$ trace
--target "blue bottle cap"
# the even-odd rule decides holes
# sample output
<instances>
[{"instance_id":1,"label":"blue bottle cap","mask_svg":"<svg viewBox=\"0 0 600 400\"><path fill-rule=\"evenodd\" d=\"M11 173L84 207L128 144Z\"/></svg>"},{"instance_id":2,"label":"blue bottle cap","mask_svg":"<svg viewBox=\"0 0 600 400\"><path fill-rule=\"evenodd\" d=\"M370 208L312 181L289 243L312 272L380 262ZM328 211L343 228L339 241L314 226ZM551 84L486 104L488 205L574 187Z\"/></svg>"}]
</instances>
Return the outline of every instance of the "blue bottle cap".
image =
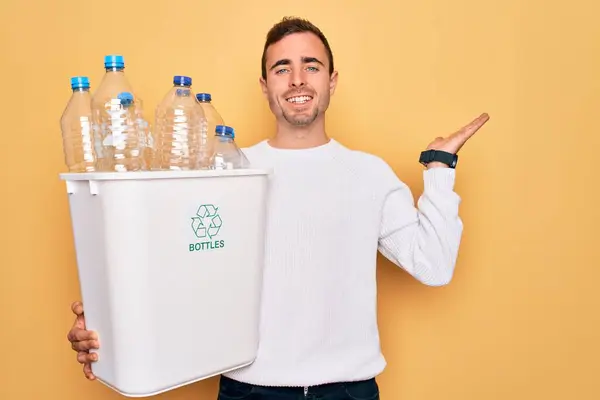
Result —
<instances>
[{"instance_id":1,"label":"blue bottle cap","mask_svg":"<svg viewBox=\"0 0 600 400\"><path fill-rule=\"evenodd\" d=\"M74 89L85 88L89 88L90 86L89 82L89 78L85 76L77 76L71 78L71 88Z\"/></svg>"},{"instance_id":2,"label":"blue bottle cap","mask_svg":"<svg viewBox=\"0 0 600 400\"><path fill-rule=\"evenodd\" d=\"M200 93L196 94L196 99L201 102L210 102L211 100L211 94L209 93Z\"/></svg>"},{"instance_id":3,"label":"blue bottle cap","mask_svg":"<svg viewBox=\"0 0 600 400\"><path fill-rule=\"evenodd\" d=\"M219 136L228 136L232 138L236 137L235 136L234 130L232 127L223 125L217 125L215 129L216 135Z\"/></svg>"},{"instance_id":4,"label":"blue bottle cap","mask_svg":"<svg viewBox=\"0 0 600 400\"><path fill-rule=\"evenodd\" d=\"M134 97L132 93L128 92L120 92L117 97L120 101L122 106L126 107L131 105L134 101Z\"/></svg>"},{"instance_id":5,"label":"blue bottle cap","mask_svg":"<svg viewBox=\"0 0 600 400\"><path fill-rule=\"evenodd\" d=\"M124 68L124 59L122 55L106 55L104 59L104 62L105 68Z\"/></svg>"},{"instance_id":6,"label":"blue bottle cap","mask_svg":"<svg viewBox=\"0 0 600 400\"><path fill-rule=\"evenodd\" d=\"M187 76L174 76L173 80L173 84L175 85L184 86L191 86L192 82L192 78Z\"/></svg>"}]
</instances>

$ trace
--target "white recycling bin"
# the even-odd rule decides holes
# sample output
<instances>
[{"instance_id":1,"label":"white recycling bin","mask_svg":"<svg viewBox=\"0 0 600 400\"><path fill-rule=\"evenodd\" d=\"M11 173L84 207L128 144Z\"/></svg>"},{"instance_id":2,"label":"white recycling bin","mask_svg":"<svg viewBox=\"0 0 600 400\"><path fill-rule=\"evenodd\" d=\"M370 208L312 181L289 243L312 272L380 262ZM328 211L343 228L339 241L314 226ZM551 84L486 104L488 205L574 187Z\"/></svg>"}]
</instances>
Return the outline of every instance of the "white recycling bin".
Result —
<instances>
[{"instance_id":1,"label":"white recycling bin","mask_svg":"<svg viewBox=\"0 0 600 400\"><path fill-rule=\"evenodd\" d=\"M144 397L154 395L251 364L255 357L258 344L259 311L263 266L264 236L269 170L250 169L215 171L153 171L114 173L66 173L59 176L66 181L79 277L87 328L99 332L98 361L92 364L93 371L100 381L126 397Z\"/></svg>"}]
</instances>

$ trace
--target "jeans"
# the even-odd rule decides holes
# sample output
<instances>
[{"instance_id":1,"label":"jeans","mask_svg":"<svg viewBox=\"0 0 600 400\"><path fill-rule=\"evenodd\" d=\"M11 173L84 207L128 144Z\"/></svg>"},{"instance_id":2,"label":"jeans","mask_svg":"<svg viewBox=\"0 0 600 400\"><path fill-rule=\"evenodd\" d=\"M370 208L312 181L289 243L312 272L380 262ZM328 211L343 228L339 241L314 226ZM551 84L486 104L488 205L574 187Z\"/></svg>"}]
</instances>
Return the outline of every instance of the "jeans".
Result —
<instances>
[{"instance_id":1,"label":"jeans","mask_svg":"<svg viewBox=\"0 0 600 400\"><path fill-rule=\"evenodd\" d=\"M312 386L306 388L300 387L270 387L253 385L237 381L221 375L219 386L219 391L217 400L379 400L379 389L375 378L362 381L350 382L343 382Z\"/></svg>"}]
</instances>

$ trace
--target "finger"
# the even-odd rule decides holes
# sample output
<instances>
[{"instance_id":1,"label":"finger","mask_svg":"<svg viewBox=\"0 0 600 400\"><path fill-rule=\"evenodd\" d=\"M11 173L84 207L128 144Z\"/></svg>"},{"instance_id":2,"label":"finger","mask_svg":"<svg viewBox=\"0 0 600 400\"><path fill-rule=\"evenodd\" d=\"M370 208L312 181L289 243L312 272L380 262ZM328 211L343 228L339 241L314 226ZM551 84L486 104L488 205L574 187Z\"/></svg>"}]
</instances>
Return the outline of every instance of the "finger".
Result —
<instances>
[{"instance_id":1,"label":"finger","mask_svg":"<svg viewBox=\"0 0 600 400\"><path fill-rule=\"evenodd\" d=\"M85 319L83 315L79 315L81 316L77 316L72 325L71 330L75 330L76 329L81 330L85 330L86 326L85 321Z\"/></svg>"},{"instance_id":2,"label":"finger","mask_svg":"<svg viewBox=\"0 0 600 400\"><path fill-rule=\"evenodd\" d=\"M78 301L72 303L71 308L72 312L77 315L83 315L83 306L82 302Z\"/></svg>"},{"instance_id":3,"label":"finger","mask_svg":"<svg viewBox=\"0 0 600 400\"><path fill-rule=\"evenodd\" d=\"M81 302L77 301L78 302L74 302L71 306L73 313L77 315L72 327L73 328L85 329L85 319L83 310L83 306Z\"/></svg>"},{"instance_id":4,"label":"finger","mask_svg":"<svg viewBox=\"0 0 600 400\"><path fill-rule=\"evenodd\" d=\"M90 380L95 380L96 378L94 374L92 373L91 364L87 363L85 365L84 363L83 370L85 377Z\"/></svg>"},{"instance_id":5,"label":"finger","mask_svg":"<svg viewBox=\"0 0 600 400\"><path fill-rule=\"evenodd\" d=\"M82 364L95 362L99 359L97 353L91 353L83 351L79 351L77 355L77 361Z\"/></svg>"},{"instance_id":6,"label":"finger","mask_svg":"<svg viewBox=\"0 0 600 400\"><path fill-rule=\"evenodd\" d=\"M472 136L475 133L489 120L489 116L487 113L483 113L478 117L473 120L467 125L454 134L458 136L465 140Z\"/></svg>"},{"instance_id":7,"label":"finger","mask_svg":"<svg viewBox=\"0 0 600 400\"><path fill-rule=\"evenodd\" d=\"M68 333L67 337L70 342L76 342L90 340L97 340L99 335L94 331L77 328L72 328Z\"/></svg>"},{"instance_id":8,"label":"finger","mask_svg":"<svg viewBox=\"0 0 600 400\"><path fill-rule=\"evenodd\" d=\"M85 340L83 341L78 341L72 342L72 349L76 351L87 351L91 349L99 349L99 345L98 341L94 340Z\"/></svg>"}]
</instances>

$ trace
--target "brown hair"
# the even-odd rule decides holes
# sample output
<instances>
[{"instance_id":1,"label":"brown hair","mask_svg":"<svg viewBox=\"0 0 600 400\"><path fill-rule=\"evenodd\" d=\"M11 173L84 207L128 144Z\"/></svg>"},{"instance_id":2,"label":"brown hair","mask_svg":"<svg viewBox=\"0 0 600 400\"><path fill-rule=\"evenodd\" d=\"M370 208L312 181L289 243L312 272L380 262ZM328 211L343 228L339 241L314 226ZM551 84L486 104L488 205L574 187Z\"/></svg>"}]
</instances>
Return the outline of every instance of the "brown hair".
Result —
<instances>
[{"instance_id":1,"label":"brown hair","mask_svg":"<svg viewBox=\"0 0 600 400\"><path fill-rule=\"evenodd\" d=\"M266 79L266 53L269 46L279 41L290 34L305 32L309 32L317 35L325 47L329 62L329 73L332 74L334 70L333 54L328 42L321 30L309 21L305 19L293 17L284 17L281 21L273 26L267 34L262 56L261 69L263 79Z\"/></svg>"}]
</instances>

